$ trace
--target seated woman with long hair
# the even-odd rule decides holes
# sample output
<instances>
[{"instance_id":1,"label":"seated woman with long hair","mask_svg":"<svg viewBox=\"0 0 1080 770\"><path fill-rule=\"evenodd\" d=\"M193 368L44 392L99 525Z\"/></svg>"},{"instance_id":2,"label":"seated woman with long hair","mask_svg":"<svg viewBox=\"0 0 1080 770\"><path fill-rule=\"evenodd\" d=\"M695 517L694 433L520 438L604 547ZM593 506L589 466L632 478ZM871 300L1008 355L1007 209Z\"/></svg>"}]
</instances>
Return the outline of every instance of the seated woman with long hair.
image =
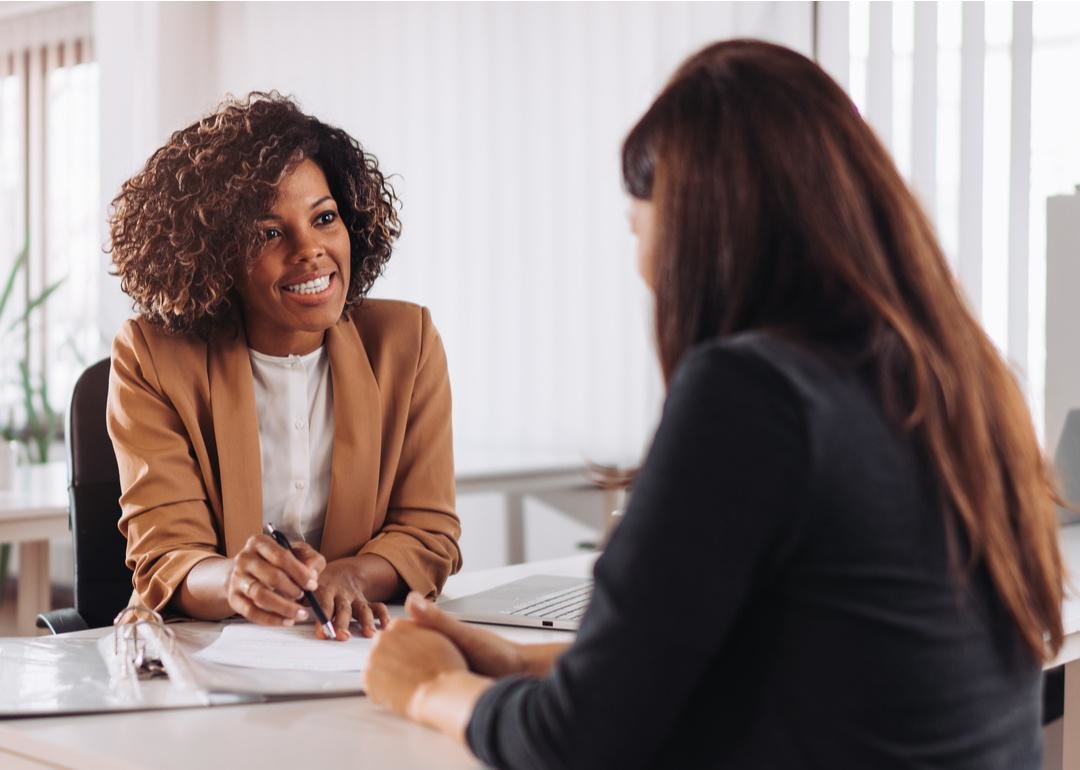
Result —
<instances>
[{"instance_id":1,"label":"seated woman with long hair","mask_svg":"<svg viewBox=\"0 0 1080 770\"><path fill-rule=\"evenodd\" d=\"M1061 645L1063 582L1050 477L1018 385L964 301L929 224L886 152L840 87L808 58L761 41L714 44L686 61L624 142L623 163L643 276L655 293L658 347L669 390L662 419L620 527L595 566L595 596L572 645L519 646L449 618L418 596L408 598L409 618L395 622L377 643L365 679L374 700L461 739L484 761L498 767L941 768L1032 770L1040 767L1040 666Z\"/></svg>"},{"instance_id":2,"label":"seated woman with long hair","mask_svg":"<svg viewBox=\"0 0 1080 770\"><path fill-rule=\"evenodd\" d=\"M151 608L215 620L236 614L267 625L288 625L311 618L300 598L308 588L331 618L334 638L346 639L353 619L367 637L388 620L385 602L411 590L433 595L460 565L452 456L450 391L444 347L425 307L365 297L389 260L399 227L394 193L372 155L347 133L302 112L294 102L277 94L252 93L245 101L228 100L212 114L176 132L119 191L110 224L113 262L139 316L125 323L114 341L107 418L120 472L123 532L137 600ZM291 553L261 531L270 522L293 542Z\"/></svg>"}]
</instances>

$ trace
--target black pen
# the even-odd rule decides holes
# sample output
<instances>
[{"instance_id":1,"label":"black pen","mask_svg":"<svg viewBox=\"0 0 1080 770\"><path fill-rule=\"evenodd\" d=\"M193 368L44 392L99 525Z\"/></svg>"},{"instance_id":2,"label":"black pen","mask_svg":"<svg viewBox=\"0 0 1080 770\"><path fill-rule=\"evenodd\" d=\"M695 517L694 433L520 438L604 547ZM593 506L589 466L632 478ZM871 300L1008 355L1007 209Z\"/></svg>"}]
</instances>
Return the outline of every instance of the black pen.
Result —
<instances>
[{"instance_id":1,"label":"black pen","mask_svg":"<svg viewBox=\"0 0 1080 770\"><path fill-rule=\"evenodd\" d=\"M303 592L305 600L316 616L322 628L328 639L336 639L336 631L311 591L305 589ZM291 547L286 537L280 532L275 529L272 524L267 523L264 528L266 533L272 537L280 546L291 552Z\"/></svg>"}]
</instances>

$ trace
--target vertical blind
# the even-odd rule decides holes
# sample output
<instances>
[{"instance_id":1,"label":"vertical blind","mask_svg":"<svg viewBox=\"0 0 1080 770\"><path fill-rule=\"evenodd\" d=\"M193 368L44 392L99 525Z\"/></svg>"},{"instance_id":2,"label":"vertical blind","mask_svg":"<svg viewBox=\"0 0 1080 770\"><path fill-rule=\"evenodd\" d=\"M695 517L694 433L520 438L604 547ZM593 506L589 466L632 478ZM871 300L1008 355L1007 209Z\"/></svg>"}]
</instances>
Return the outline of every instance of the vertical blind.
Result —
<instances>
[{"instance_id":1,"label":"vertical blind","mask_svg":"<svg viewBox=\"0 0 1080 770\"><path fill-rule=\"evenodd\" d=\"M819 40L842 41L846 29L847 56L821 50L823 64L844 86L891 152L937 227L940 240L971 306L1025 385L1033 411L1041 413L1044 288L1038 280L1044 256L1032 248L1031 210L1044 204L1031 198L1033 3L1027 2L989 3L874 2L831 3L828 12L819 14Z\"/></svg>"},{"instance_id":2,"label":"vertical blind","mask_svg":"<svg viewBox=\"0 0 1080 770\"><path fill-rule=\"evenodd\" d=\"M26 249L26 267L18 277L0 328L4 336L0 354L3 376L0 382L0 428L18 428L27 418L19 363L27 363L31 384L40 392L34 407L41 410L41 388L50 395L50 406L62 413L68 389L88 358L104 349L88 318L94 317L97 297L99 240L97 196L98 150L97 74L91 37L90 4L72 4L40 10L24 6L22 14L3 18L0 35L0 279L7 279L17 255ZM33 312L25 326L10 327L32 300L58 281L61 286Z\"/></svg>"}]
</instances>

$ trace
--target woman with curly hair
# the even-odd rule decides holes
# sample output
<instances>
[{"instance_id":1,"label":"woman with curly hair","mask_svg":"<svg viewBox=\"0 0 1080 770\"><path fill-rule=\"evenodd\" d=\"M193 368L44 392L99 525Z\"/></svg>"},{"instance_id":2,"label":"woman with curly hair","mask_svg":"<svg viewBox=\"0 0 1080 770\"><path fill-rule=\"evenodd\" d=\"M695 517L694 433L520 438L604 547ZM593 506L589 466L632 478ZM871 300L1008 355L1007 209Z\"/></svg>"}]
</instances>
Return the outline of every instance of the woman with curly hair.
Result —
<instances>
[{"instance_id":1,"label":"woman with curly hair","mask_svg":"<svg viewBox=\"0 0 1080 770\"><path fill-rule=\"evenodd\" d=\"M343 640L353 618L367 637L388 620L385 602L410 590L433 596L461 563L454 500L450 392L444 349L426 309L409 303L364 299L387 262L400 229L394 193L372 156L344 131L328 126L277 94L254 93L173 134L116 196L110 221L113 263L139 315L125 323L114 342L107 419L121 474L122 530L137 597L144 605L209 620L238 614L262 624L289 625L308 618L301 591L312 589ZM270 522L294 542L291 553L260 532Z\"/></svg>"}]
</instances>

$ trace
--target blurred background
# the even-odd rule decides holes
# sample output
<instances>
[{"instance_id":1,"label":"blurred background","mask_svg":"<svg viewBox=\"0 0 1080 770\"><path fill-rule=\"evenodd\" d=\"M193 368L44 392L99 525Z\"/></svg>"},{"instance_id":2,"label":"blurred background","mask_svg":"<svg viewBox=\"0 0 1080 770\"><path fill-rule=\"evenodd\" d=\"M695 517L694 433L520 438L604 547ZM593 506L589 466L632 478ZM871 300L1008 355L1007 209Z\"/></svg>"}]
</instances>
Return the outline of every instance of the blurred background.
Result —
<instances>
[{"instance_id":1,"label":"blurred background","mask_svg":"<svg viewBox=\"0 0 1080 770\"><path fill-rule=\"evenodd\" d=\"M0 427L25 462L63 461L63 414L73 381L86 365L108 354L110 339L132 308L109 273L105 211L119 187L171 133L212 110L225 95L272 89L294 96L305 110L346 129L378 158L402 200L403 237L374 295L412 300L430 307L450 357L466 568L565 555L596 540L615 497L594 488L581 472L586 460L625 468L638 461L655 425L663 393L653 353L650 304L636 272L619 173L620 140L681 60L709 41L737 36L767 38L817 58L846 89L884 141L931 217L971 304L1024 385L1038 429L1053 452L1077 374L1070 356L1055 375L1055 344L1070 350L1077 284L1053 280L1055 253L1066 272L1078 258L1080 130L1080 4L1067 2L337 3L42 3L0 2L0 291L0 373ZM52 581L62 586L70 569L70 541L52 538ZM1062 195L1063 214L1047 223L1048 199Z\"/></svg>"}]
</instances>

